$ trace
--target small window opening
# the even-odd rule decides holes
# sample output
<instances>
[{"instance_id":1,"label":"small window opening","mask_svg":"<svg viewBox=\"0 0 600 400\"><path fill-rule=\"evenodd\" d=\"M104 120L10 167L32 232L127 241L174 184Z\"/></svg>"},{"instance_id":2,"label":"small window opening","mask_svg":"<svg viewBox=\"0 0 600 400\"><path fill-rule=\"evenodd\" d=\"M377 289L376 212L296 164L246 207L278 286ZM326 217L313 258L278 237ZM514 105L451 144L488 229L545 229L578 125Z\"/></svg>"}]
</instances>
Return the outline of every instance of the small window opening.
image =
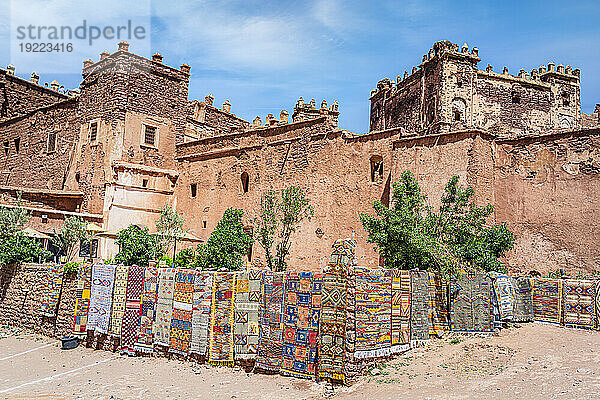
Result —
<instances>
[{"instance_id":1,"label":"small window opening","mask_svg":"<svg viewBox=\"0 0 600 400\"><path fill-rule=\"evenodd\" d=\"M563 91L562 96L563 101L562 99L563 106L569 106L570 104L570 96L568 92L564 92Z\"/></svg>"},{"instance_id":2,"label":"small window opening","mask_svg":"<svg viewBox=\"0 0 600 400\"><path fill-rule=\"evenodd\" d=\"M513 93L512 96L512 103L515 104L520 104L521 102L521 98L519 94L517 93Z\"/></svg>"},{"instance_id":3,"label":"small window opening","mask_svg":"<svg viewBox=\"0 0 600 400\"><path fill-rule=\"evenodd\" d=\"M148 179L143 179L142 182L142 187L147 188L148 186Z\"/></svg>"},{"instance_id":4,"label":"small window opening","mask_svg":"<svg viewBox=\"0 0 600 400\"><path fill-rule=\"evenodd\" d=\"M156 127L152 126L148 126L146 125L144 129L144 144L151 146L155 146L156 132Z\"/></svg>"},{"instance_id":5,"label":"small window opening","mask_svg":"<svg viewBox=\"0 0 600 400\"><path fill-rule=\"evenodd\" d=\"M194 184L190 184L190 193L192 198L195 198L197 194L197 185L195 182Z\"/></svg>"},{"instance_id":6,"label":"small window opening","mask_svg":"<svg viewBox=\"0 0 600 400\"><path fill-rule=\"evenodd\" d=\"M3 144L5 155L8 155L9 151L9 141L5 141Z\"/></svg>"},{"instance_id":7,"label":"small window opening","mask_svg":"<svg viewBox=\"0 0 600 400\"><path fill-rule=\"evenodd\" d=\"M15 152L18 154L20 150L20 138L15 138L14 141L15 148Z\"/></svg>"},{"instance_id":8,"label":"small window opening","mask_svg":"<svg viewBox=\"0 0 600 400\"><path fill-rule=\"evenodd\" d=\"M456 83L459 88L460 88L464 85L463 84L462 80L460 76L457 76L457 78Z\"/></svg>"},{"instance_id":9,"label":"small window opening","mask_svg":"<svg viewBox=\"0 0 600 400\"><path fill-rule=\"evenodd\" d=\"M97 141L98 127L98 123L99 122L95 121L90 124L89 135L89 139L91 143L93 143Z\"/></svg>"},{"instance_id":10,"label":"small window opening","mask_svg":"<svg viewBox=\"0 0 600 400\"><path fill-rule=\"evenodd\" d=\"M206 229L207 227L207 221L203 221L203 228Z\"/></svg>"},{"instance_id":11,"label":"small window opening","mask_svg":"<svg viewBox=\"0 0 600 400\"><path fill-rule=\"evenodd\" d=\"M245 172L244 171L241 175L242 192L245 193L247 193L249 189L249 175Z\"/></svg>"},{"instance_id":12,"label":"small window opening","mask_svg":"<svg viewBox=\"0 0 600 400\"><path fill-rule=\"evenodd\" d=\"M462 119L462 117L460 111L456 110L454 110L454 121L461 121Z\"/></svg>"},{"instance_id":13,"label":"small window opening","mask_svg":"<svg viewBox=\"0 0 600 400\"><path fill-rule=\"evenodd\" d=\"M47 149L48 153L54 152L56 149L56 133L53 132L48 134L48 138Z\"/></svg>"},{"instance_id":14,"label":"small window opening","mask_svg":"<svg viewBox=\"0 0 600 400\"><path fill-rule=\"evenodd\" d=\"M76 172L75 177L76 182L79 183L80 181L80 172L78 172L80 171Z\"/></svg>"},{"instance_id":15,"label":"small window opening","mask_svg":"<svg viewBox=\"0 0 600 400\"><path fill-rule=\"evenodd\" d=\"M371 169L371 182L375 182L383 180L383 160L381 156L373 156L370 161Z\"/></svg>"}]
</instances>

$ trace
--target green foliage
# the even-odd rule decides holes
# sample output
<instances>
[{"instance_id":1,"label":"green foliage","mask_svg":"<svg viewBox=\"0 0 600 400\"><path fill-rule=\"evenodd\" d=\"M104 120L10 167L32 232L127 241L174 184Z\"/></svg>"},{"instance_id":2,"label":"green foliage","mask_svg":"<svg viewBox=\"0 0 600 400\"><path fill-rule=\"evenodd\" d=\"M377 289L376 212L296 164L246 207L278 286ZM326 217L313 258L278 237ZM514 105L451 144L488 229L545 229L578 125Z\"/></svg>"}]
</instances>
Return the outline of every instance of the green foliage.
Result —
<instances>
[{"instance_id":1,"label":"green foliage","mask_svg":"<svg viewBox=\"0 0 600 400\"><path fill-rule=\"evenodd\" d=\"M75 274L78 272L80 264L82 263L76 262L67 262L64 266L64 274L68 274L67 275L71 274Z\"/></svg>"},{"instance_id":2,"label":"green foliage","mask_svg":"<svg viewBox=\"0 0 600 400\"><path fill-rule=\"evenodd\" d=\"M196 258L196 253L194 249L184 249L177 253L174 262L174 266L178 268L192 268L193 263Z\"/></svg>"},{"instance_id":3,"label":"green foliage","mask_svg":"<svg viewBox=\"0 0 600 400\"><path fill-rule=\"evenodd\" d=\"M166 265L170 267L173 263L173 258L166 254L160 258L159 262L163 262Z\"/></svg>"},{"instance_id":4,"label":"green foliage","mask_svg":"<svg viewBox=\"0 0 600 400\"><path fill-rule=\"evenodd\" d=\"M14 208L4 207L0 207L0 265L23 263L24 262L45 261L52 255L48 251L44 249L36 239L24 235L22 231L25 225L30 219L30 213L21 206L21 193L17 192L17 206Z\"/></svg>"},{"instance_id":5,"label":"green foliage","mask_svg":"<svg viewBox=\"0 0 600 400\"><path fill-rule=\"evenodd\" d=\"M114 260L115 263L122 264L129 266L134 265L143 266L147 266L150 259L156 259L157 243L156 236L150 234L148 228L135 225L130 226L119 232L116 242L119 246L119 251Z\"/></svg>"},{"instance_id":6,"label":"green foliage","mask_svg":"<svg viewBox=\"0 0 600 400\"><path fill-rule=\"evenodd\" d=\"M384 261L387 268L412 269L438 269L446 276L454 274L463 266L485 271L506 271L499 259L502 255L513 247L515 238L505 224L486 225L486 221L493 212L492 205L477 207L472 200L474 192L472 188L463 188L458 183L458 176L452 177L446 186L439 212L435 212L426 202L426 196L422 194L419 186L413 174L407 171L402 174L399 183L393 183L392 204L389 208L377 200L374 204L375 216L361 213L360 218L369 235L368 241L375 244Z\"/></svg>"},{"instance_id":7,"label":"green foliage","mask_svg":"<svg viewBox=\"0 0 600 400\"><path fill-rule=\"evenodd\" d=\"M243 265L243 260L253 242L253 237L244 231L242 222L243 210L238 209L228 208L225 212L222 219L218 223L205 244L198 246L196 259L191 265L194 267L204 269L219 269L224 267L228 270L239 270Z\"/></svg>"},{"instance_id":8,"label":"green foliage","mask_svg":"<svg viewBox=\"0 0 600 400\"><path fill-rule=\"evenodd\" d=\"M265 250L267 266L272 270L277 271L286 271L287 265L285 260L288 254L291 246L291 236L297 229L304 218L311 218L314 214L314 210L307 196L301 188L292 186L283 190L280 199L275 191L271 190L264 193L261 199L259 215L254 221L256 228L256 239ZM279 238L278 242L273 250L276 236Z\"/></svg>"},{"instance_id":9,"label":"green foliage","mask_svg":"<svg viewBox=\"0 0 600 400\"><path fill-rule=\"evenodd\" d=\"M157 247L157 254L165 254L174 243L176 238L182 236L184 232L182 228L184 221L181 215L169 205L165 205L161 210L160 216L156 222L157 234L156 232L157 240L156 239Z\"/></svg>"},{"instance_id":10,"label":"green foliage","mask_svg":"<svg viewBox=\"0 0 600 400\"><path fill-rule=\"evenodd\" d=\"M76 255L77 244L86 243L91 239L91 233L87 231L85 223L81 217L76 216L72 216L66 218L59 234L55 231L52 239L53 245L60 249L62 254L66 255L67 262L71 261Z\"/></svg>"}]
</instances>

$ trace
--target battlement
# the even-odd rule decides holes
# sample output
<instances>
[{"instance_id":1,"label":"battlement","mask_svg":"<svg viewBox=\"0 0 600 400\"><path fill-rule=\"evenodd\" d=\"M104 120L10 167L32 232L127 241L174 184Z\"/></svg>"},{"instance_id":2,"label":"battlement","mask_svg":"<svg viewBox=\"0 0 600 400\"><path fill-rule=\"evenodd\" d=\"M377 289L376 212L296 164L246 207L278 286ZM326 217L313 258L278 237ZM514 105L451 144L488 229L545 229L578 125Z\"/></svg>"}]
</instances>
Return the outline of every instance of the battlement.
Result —
<instances>
[{"instance_id":1,"label":"battlement","mask_svg":"<svg viewBox=\"0 0 600 400\"><path fill-rule=\"evenodd\" d=\"M329 108L326 100L322 100L320 107L317 110L315 99L311 99L310 103L305 103L303 98L300 97L295 106L292 118L294 122L318 118L325 115L332 125L333 127L337 127L339 114L339 105L336 99Z\"/></svg>"},{"instance_id":2,"label":"battlement","mask_svg":"<svg viewBox=\"0 0 600 400\"><path fill-rule=\"evenodd\" d=\"M580 114L580 69L551 62L529 71L522 67L517 75L510 75L507 66L498 74L489 63L484 70L478 70L479 51L477 47L470 48L466 43L460 46L445 40L435 43L423 57L420 65L412 67L412 72L405 71L403 75L398 75L395 81L385 78L379 81L376 88L371 91L371 119L370 130L382 130L400 127L417 134L444 132L463 129L492 129L495 133L530 134L550 129L571 129L577 127Z\"/></svg>"}]
</instances>

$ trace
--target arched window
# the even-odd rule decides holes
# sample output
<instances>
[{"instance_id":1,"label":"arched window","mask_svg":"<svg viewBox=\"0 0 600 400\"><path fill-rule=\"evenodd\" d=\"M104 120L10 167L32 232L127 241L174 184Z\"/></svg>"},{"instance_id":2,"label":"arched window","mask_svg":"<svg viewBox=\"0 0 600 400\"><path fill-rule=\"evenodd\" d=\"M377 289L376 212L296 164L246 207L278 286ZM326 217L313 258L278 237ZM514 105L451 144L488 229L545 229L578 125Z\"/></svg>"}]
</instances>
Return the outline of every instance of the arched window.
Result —
<instances>
[{"instance_id":1,"label":"arched window","mask_svg":"<svg viewBox=\"0 0 600 400\"><path fill-rule=\"evenodd\" d=\"M452 104L452 110L453 120L456 122L464 121L465 119L466 107L466 103L464 99L458 97L453 99Z\"/></svg>"},{"instance_id":2,"label":"arched window","mask_svg":"<svg viewBox=\"0 0 600 400\"><path fill-rule=\"evenodd\" d=\"M371 181L374 182L379 182L383 180L383 160L381 156L375 155L373 156L372 156L370 160L371 174Z\"/></svg>"},{"instance_id":3,"label":"arched window","mask_svg":"<svg viewBox=\"0 0 600 400\"><path fill-rule=\"evenodd\" d=\"M242 189L242 193L247 193L249 189L249 176L247 172L243 172L241 175L241 181Z\"/></svg>"}]
</instances>

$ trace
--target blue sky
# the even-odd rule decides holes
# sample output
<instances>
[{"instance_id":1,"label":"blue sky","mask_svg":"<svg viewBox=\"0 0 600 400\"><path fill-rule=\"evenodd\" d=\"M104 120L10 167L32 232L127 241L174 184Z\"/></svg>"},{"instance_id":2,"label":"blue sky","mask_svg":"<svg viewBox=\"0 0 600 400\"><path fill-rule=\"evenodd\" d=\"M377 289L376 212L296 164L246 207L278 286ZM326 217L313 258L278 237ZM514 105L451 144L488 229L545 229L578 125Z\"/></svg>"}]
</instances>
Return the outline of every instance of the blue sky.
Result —
<instances>
[{"instance_id":1,"label":"blue sky","mask_svg":"<svg viewBox=\"0 0 600 400\"><path fill-rule=\"evenodd\" d=\"M8 46L14 35L15 15L35 16L38 23L57 15L64 21L92 20L100 15L107 21L133 17L146 19L151 31L150 40L142 43L131 42L130 50L148 56L157 51L163 55L165 63L175 67L187 62L192 68L189 97L201 99L209 92L214 95L216 105L229 98L234 113L250 121L258 114L263 119L269 112L278 115L283 108L291 112L298 97L340 102L340 127L360 133L368 131L369 93L380 78L393 78L417 64L435 41L444 39L479 47L481 70L489 63L499 72L505 64L514 75L522 67L528 71L550 61L582 70L582 110L589 113L600 100L600 1L469 1L453 0L355 2L336 0L272 1L139 1L71 2L64 0L0 1L0 66L16 63L18 76L28 77L35 67L45 82L57 79L67 87L77 87L80 80L81 61L86 58L96 59L102 50L116 51L116 41L79 49L77 53L54 59L38 59L37 68L25 61L19 66ZM44 71L44 62L56 65Z\"/></svg>"}]
</instances>

